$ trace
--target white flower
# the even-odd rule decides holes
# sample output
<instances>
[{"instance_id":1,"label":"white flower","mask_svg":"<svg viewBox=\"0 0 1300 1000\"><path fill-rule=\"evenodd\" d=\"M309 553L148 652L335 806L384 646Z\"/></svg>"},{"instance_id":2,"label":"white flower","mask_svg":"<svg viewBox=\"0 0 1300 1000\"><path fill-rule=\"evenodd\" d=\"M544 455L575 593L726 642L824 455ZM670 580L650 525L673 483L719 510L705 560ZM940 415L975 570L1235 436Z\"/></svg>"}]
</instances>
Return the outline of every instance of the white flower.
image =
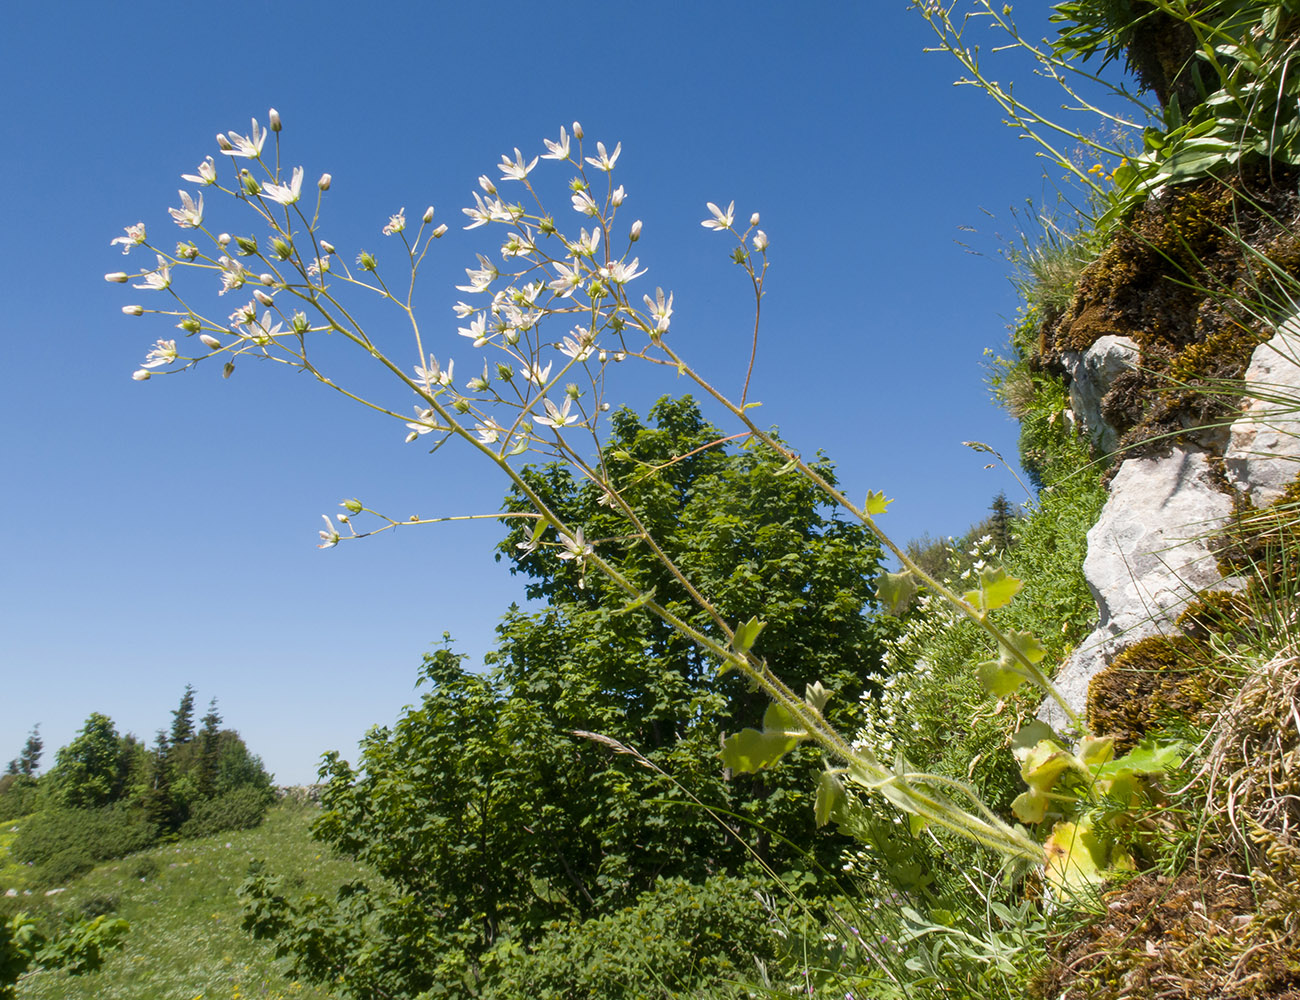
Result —
<instances>
[{"instance_id":1,"label":"white flower","mask_svg":"<svg viewBox=\"0 0 1300 1000\"><path fill-rule=\"evenodd\" d=\"M621 206L626 197L626 193L624 187L621 185L613 191L611 195L611 203L616 208Z\"/></svg>"},{"instance_id":2,"label":"white flower","mask_svg":"<svg viewBox=\"0 0 1300 1000\"><path fill-rule=\"evenodd\" d=\"M158 267L154 272L142 274L143 282L131 286L138 289L163 290L169 287L171 281L169 264L163 256L157 255Z\"/></svg>"},{"instance_id":3,"label":"white flower","mask_svg":"<svg viewBox=\"0 0 1300 1000\"><path fill-rule=\"evenodd\" d=\"M502 180L524 180L529 172L537 165L537 157L525 165L520 149L516 147L514 151L516 159L512 162L506 154L502 154L502 161L499 167L502 172Z\"/></svg>"},{"instance_id":4,"label":"white flower","mask_svg":"<svg viewBox=\"0 0 1300 1000\"><path fill-rule=\"evenodd\" d=\"M561 353L579 362L584 361L592 354L593 350L592 342L594 338L587 328L579 326L574 329L577 338L566 336L558 348Z\"/></svg>"},{"instance_id":5,"label":"white flower","mask_svg":"<svg viewBox=\"0 0 1300 1000\"><path fill-rule=\"evenodd\" d=\"M249 321L244 324L246 332L241 335L261 346L266 346L273 343L274 337L281 333L282 323L271 325L272 315L268 310L263 315L260 321ZM252 310L254 306L250 303L245 309Z\"/></svg>"},{"instance_id":6,"label":"white flower","mask_svg":"<svg viewBox=\"0 0 1300 1000\"><path fill-rule=\"evenodd\" d=\"M222 289L219 295L223 295L230 290L242 287L248 276L248 272L238 260L223 255L218 262L222 269Z\"/></svg>"},{"instance_id":7,"label":"white flower","mask_svg":"<svg viewBox=\"0 0 1300 1000\"><path fill-rule=\"evenodd\" d=\"M761 252L765 251L769 245L768 235L760 229L753 238L752 242L756 251Z\"/></svg>"},{"instance_id":8,"label":"white flower","mask_svg":"<svg viewBox=\"0 0 1300 1000\"><path fill-rule=\"evenodd\" d=\"M321 258L314 258L312 263L308 264L307 271L309 276L318 276L323 273L330 271L330 260L328 256Z\"/></svg>"},{"instance_id":9,"label":"white flower","mask_svg":"<svg viewBox=\"0 0 1300 1000\"><path fill-rule=\"evenodd\" d=\"M156 342L154 347L147 356L141 368L148 369L168 364L177 359L177 348L174 340L160 340Z\"/></svg>"},{"instance_id":10,"label":"white flower","mask_svg":"<svg viewBox=\"0 0 1300 1000\"><path fill-rule=\"evenodd\" d=\"M457 290L472 293L480 293L486 290L493 280L500 276L500 272L492 262L481 254L477 255L481 266L479 270L471 269L465 269L471 284L464 286L456 286Z\"/></svg>"},{"instance_id":11,"label":"white flower","mask_svg":"<svg viewBox=\"0 0 1300 1000\"><path fill-rule=\"evenodd\" d=\"M542 400L548 415L544 416L533 415L536 422L545 426L556 428L562 428L581 420L580 414L569 414L573 401L571 397L566 396L562 407L557 407L548 399Z\"/></svg>"},{"instance_id":12,"label":"white flower","mask_svg":"<svg viewBox=\"0 0 1300 1000\"><path fill-rule=\"evenodd\" d=\"M201 193L196 204L187 192L179 191L178 193L182 201L182 208L178 209L169 208L168 210L176 223L183 228L196 228L201 225L203 216L203 198Z\"/></svg>"},{"instance_id":13,"label":"white flower","mask_svg":"<svg viewBox=\"0 0 1300 1000\"><path fill-rule=\"evenodd\" d=\"M732 226L734 219L734 201L732 201L725 212L719 209L717 205L711 202L706 203L708 208L713 215L713 219L702 221L701 225L706 228L719 231L728 229Z\"/></svg>"},{"instance_id":14,"label":"white flower","mask_svg":"<svg viewBox=\"0 0 1300 1000\"><path fill-rule=\"evenodd\" d=\"M490 418L486 422L476 424L474 429L481 443L490 444L497 442L505 429L494 420Z\"/></svg>"},{"instance_id":15,"label":"white flower","mask_svg":"<svg viewBox=\"0 0 1300 1000\"><path fill-rule=\"evenodd\" d=\"M389 222L382 230L383 235L389 236L404 231L406 225L406 221L404 213L404 207L402 207L397 214L392 215Z\"/></svg>"},{"instance_id":16,"label":"white flower","mask_svg":"<svg viewBox=\"0 0 1300 1000\"><path fill-rule=\"evenodd\" d=\"M182 175L182 179L194 184L207 185L214 185L217 179L215 165L213 158L209 156L197 167L198 175L188 174Z\"/></svg>"},{"instance_id":17,"label":"white flower","mask_svg":"<svg viewBox=\"0 0 1300 1000\"><path fill-rule=\"evenodd\" d=\"M560 131L560 138L557 143L547 139L542 140L549 151L541 157L556 160L568 160L570 155L570 139L563 125Z\"/></svg>"},{"instance_id":18,"label":"white flower","mask_svg":"<svg viewBox=\"0 0 1300 1000\"><path fill-rule=\"evenodd\" d=\"M544 369L539 368L536 364L518 369L527 382L533 383L540 387L545 385L550 373L553 363L548 363Z\"/></svg>"},{"instance_id":19,"label":"white flower","mask_svg":"<svg viewBox=\"0 0 1300 1000\"><path fill-rule=\"evenodd\" d=\"M588 216L597 216L600 210L587 190L583 189L574 193L571 197L572 204L575 211Z\"/></svg>"},{"instance_id":20,"label":"white flower","mask_svg":"<svg viewBox=\"0 0 1300 1000\"><path fill-rule=\"evenodd\" d=\"M549 283L548 287L555 291L562 298L567 298L581 285L582 275L576 258L572 268L557 261L554 265L558 276Z\"/></svg>"},{"instance_id":21,"label":"white flower","mask_svg":"<svg viewBox=\"0 0 1300 1000\"><path fill-rule=\"evenodd\" d=\"M111 241L110 245L124 244L123 254L128 254L134 246L143 244L146 240L145 226L142 221L132 226L125 227L126 235L117 237Z\"/></svg>"},{"instance_id":22,"label":"white flower","mask_svg":"<svg viewBox=\"0 0 1300 1000\"><path fill-rule=\"evenodd\" d=\"M648 295L643 296L652 317L655 321L655 331L662 334L668 330L672 313L673 294L669 293L666 303L662 288L656 288L656 299L652 300Z\"/></svg>"},{"instance_id":23,"label":"white flower","mask_svg":"<svg viewBox=\"0 0 1300 1000\"><path fill-rule=\"evenodd\" d=\"M256 321L256 308L253 302L251 301L237 309L227 318L232 328Z\"/></svg>"},{"instance_id":24,"label":"white flower","mask_svg":"<svg viewBox=\"0 0 1300 1000\"><path fill-rule=\"evenodd\" d=\"M252 119L252 130L249 137L245 137L233 132L228 133L228 141L232 148L223 148L219 150L225 155L252 158L260 158L267 133L263 130L260 130L256 119Z\"/></svg>"},{"instance_id":25,"label":"white flower","mask_svg":"<svg viewBox=\"0 0 1300 1000\"><path fill-rule=\"evenodd\" d=\"M621 142L617 144L613 154L607 154L605 146L602 142L597 142L598 158L587 157L586 162L591 165L606 172L612 171L621 151Z\"/></svg>"},{"instance_id":26,"label":"white flower","mask_svg":"<svg viewBox=\"0 0 1300 1000\"><path fill-rule=\"evenodd\" d=\"M514 256L526 256L536 252L536 247L532 241L532 234L526 230L522 233L512 233L502 248L502 255L506 258Z\"/></svg>"},{"instance_id":27,"label":"white flower","mask_svg":"<svg viewBox=\"0 0 1300 1000\"><path fill-rule=\"evenodd\" d=\"M341 539L339 532L335 528L330 518L326 515L322 515L326 528L320 531L319 535L322 540L317 548L328 548L333 547L338 544Z\"/></svg>"},{"instance_id":28,"label":"white flower","mask_svg":"<svg viewBox=\"0 0 1300 1000\"><path fill-rule=\"evenodd\" d=\"M593 257L600 244L601 236L601 230L597 228L589 235L585 229L580 230L580 239L575 243L566 243L570 253L576 257L580 256Z\"/></svg>"},{"instance_id":29,"label":"white flower","mask_svg":"<svg viewBox=\"0 0 1300 1000\"><path fill-rule=\"evenodd\" d=\"M486 329L486 313L480 312L471 322L469 327L460 327L458 331L459 335L473 339L473 346L477 348L487 343L489 338Z\"/></svg>"},{"instance_id":30,"label":"white flower","mask_svg":"<svg viewBox=\"0 0 1300 1000\"><path fill-rule=\"evenodd\" d=\"M457 317L462 319L474 312L476 307L467 304L462 301L456 303L453 309Z\"/></svg>"},{"instance_id":31,"label":"white flower","mask_svg":"<svg viewBox=\"0 0 1300 1000\"><path fill-rule=\"evenodd\" d=\"M432 409L427 409L415 406L416 420L405 425L410 431L406 439L409 443L418 437L436 430L446 429L437 422L436 412Z\"/></svg>"},{"instance_id":32,"label":"white flower","mask_svg":"<svg viewBox=\"0 0 1300 1000\"><path fill-rule=\"evenodd\" d=\"M454 366L454 361L449 361L447 368L443 370L432 353L429 357L427 366L415 366L414 371L417 380L426 390L430 390L435 386L447 386L452 383Z\"/></svg>"},{"instance_id":33,"label":"white flower","mask_svg":"<svg viewBox=\"0 0 1300 1000\"><path fill-rule=\"evenodd\" d=\"M287 206L296 202L300 199L304 171L302 166L294 168L290 185L282 185L273 183L264 185L261 192L262 197Z\"/></svg>"},{"instance_id":34,"label":"white flower","mask_svg":"<svg viewBox=\"0 0 1300 1000\"><path fill-rule=\"evenodd\" d=\"M607 269L609 280L615 284L622 285L646 273L645 269L638 271L636 269L639 263L639 258L634 258L630 263L616 262Z\"/></svg>"},{"instance_id":35,"label":"white flower","mask_svg":"<svg viewBox=\"0 0 1300 1000\"><path fill-rule=\"evenodd\" d=\"M593 546L585 541L583 530L579 527L572 538L563 534L559 537L564 550L556 554L560 560L580 559L586 555L592 554L594 550Z\"/></svg>"}]
</instances>

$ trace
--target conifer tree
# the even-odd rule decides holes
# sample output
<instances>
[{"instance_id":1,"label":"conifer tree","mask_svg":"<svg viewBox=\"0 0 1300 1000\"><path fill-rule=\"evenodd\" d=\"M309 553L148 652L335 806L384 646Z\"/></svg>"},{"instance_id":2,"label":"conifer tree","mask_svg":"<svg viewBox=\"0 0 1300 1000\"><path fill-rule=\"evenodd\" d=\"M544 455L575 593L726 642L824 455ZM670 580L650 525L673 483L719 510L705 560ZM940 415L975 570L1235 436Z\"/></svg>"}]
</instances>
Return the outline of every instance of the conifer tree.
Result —
<instances>
[{"instance_id":1,"label":"conifer tree","mask_svg":"<svg viewBox=\"0 0 1300 1000\"><path fill-rule=\"evenodd\" d=\"M172 746L178 746L190 742L194 737L193 713L194 709L194 690L192 685L187 684L177 710L172 712L174 719L171 732L170 742Z\"/></svg>"}]
</instances>

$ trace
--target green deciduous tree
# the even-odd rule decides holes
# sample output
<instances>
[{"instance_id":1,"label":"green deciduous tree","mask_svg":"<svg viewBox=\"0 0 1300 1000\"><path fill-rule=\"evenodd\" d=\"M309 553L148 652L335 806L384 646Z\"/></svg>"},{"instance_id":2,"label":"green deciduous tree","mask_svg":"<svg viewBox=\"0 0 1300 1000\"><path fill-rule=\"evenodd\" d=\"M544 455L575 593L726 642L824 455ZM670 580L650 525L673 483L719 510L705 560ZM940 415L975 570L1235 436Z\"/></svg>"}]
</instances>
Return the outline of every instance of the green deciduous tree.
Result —
<instances>
[{"instance_id":1,"label":"green deciduous tree","mask_svg":"<svg viewBox=\"0 0 1300 1000\"><path fill-rule=\"evenodd\" d=\"M92 713L74 740L57 752L55 767L50 775L59 803L72 808L90 808L104 805L120 797L123 789L122 757L123 745L111 718L99 713Z\"/></svg>"},{"instance_id":2,"label":"green deciduous tree","mask_svg":"<svg viewBox=\"0 0 1300 1000\"><path fill-rule=\"evenodd\" d=\"M500 549L529 580L529 595L548 604L541 612L510 611L488 674L470 673L447 647L426 657L421 679L428 692L391 727L369 733L356 768L328 754L318 837L376 868L396 902L379 907L396 939L366 948L418 952L404 980L411 992L448 982L503 940L537 941L550 921L581 922L626 907L670 876L694 882L743 870L755 857L780 870L835 860L844 841L815 827L808 775L818 758L807 750L758 775L726 773L717 752L724 735L761 720L767 700L733 673L725 675L680 634L624 602L557 549L534 546L528 527L509 532ZM646 424L628 410L613 414L614 437L605 451L630 503L686 578L677 578L652 554L640 525L601 502L601 492L557 465L533 469L527 479L562 515L584 525L621 572L704 631L719 634L710 612L692 605L687 586L697 586L713 598L712 613L732 622L763 618L763 651L774 671L800 686L818 681L845 692L841 710L871 681L878 659L870 611L879 551L863 529L824 516L819 496L801 477L787 476L771 451L728 451L691 399L658 402ZM353 995L365 995L379 981L357 973L343 914L356 908L360 890L353 885L324 916L319 899L295 904L264 879L248 884L251 927L274 937L310 971L313 955L332 953L339 967L314 966L315 976L344 976ZM320 946L321 926L336 928L330 948ZM382 895L366 888L367 907Z\"/></svg>"}]
</instances>

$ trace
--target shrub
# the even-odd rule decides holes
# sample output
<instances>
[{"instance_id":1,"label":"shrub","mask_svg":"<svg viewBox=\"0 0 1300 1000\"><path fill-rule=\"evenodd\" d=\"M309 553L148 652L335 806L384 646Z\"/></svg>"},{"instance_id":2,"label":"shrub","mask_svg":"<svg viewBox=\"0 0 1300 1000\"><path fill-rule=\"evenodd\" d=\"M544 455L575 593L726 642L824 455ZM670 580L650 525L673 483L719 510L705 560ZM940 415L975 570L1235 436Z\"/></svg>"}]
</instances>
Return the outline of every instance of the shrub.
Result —
<instances>
[{"instance_id":1,"label":"shrub","mask_svg":"<svg viewBox=\"0 0 1300 1000\"><path fill-rule=\"evenodd\" d=\"M39 785L36 779L23 775L4 775L0 780L0 823L24 816L37 810L40 792Z\"/></svg>"},{"instance_id":2,"label":"shrub","mask_svg":"<svg viewBox=\"0 0 1300 1000\"><path fill-rule=\"evenodd\" d=\"M536 946L526 951L505 941L488 958L489 982L480 996L485 1000L639 1000L646 997L676 997L703 990L710 997L723 996L726 983L752 977L757 962L772 962L778 951L777 937L769 930L769 913L757 896L759 882L718 876L696 885L681 879L665 879L639 896L635 904L610 915L581 922L553 924Z\"/></svg>"},{"instance_id":3,"label":"shrub","mask_svg":"<svg viewBox=\"0 0 1300 1000\"><path fill-rule=\"evenodd\" d=\"M193 806L189 819L181 826L179 833L182 838L200 837L226 831L253 828L261 823L272 800L271 793L258 787L244 786L212 799L201 800Z\"/></svg>"},{"instance_id":4,"label":"shrub","mask_svg":"<svg viewBox=\"0 0 1300 1000\"><path fill-rule=\"evenodd\" d=\"M117 805L99 809L50 809L32 816L23 823L10 853L18 862L45 865L58 855L71 850L78 850L94 861L123 857L152 845L157 840L157 830L140 811Z\"/></svg>"},{"instance_id":5,"label":"shrub","mask_svg":"<svg viewBox=\"0 0 1300 1000\"><path fill-rule=\"evenodd\" d=\"M39 886L62 886L93 869L95 865L95 859L83 849L78 847L72 847L61 851L51 857L40 865L33 877L34 883Z\"/></svg>"}]
</instances>

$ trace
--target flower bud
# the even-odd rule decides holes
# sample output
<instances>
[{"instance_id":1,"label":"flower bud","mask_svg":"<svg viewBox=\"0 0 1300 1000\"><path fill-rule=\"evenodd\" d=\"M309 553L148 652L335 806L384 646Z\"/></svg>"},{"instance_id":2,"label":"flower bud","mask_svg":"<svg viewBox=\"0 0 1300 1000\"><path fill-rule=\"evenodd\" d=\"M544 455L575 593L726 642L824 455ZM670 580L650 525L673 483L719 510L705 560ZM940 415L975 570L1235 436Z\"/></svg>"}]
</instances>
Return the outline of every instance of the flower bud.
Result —
<instances>
[{"instance_id":1,"label":"flower bud","mask_svg":"<svg viewBox=\"0 0 1300 1000\"><path fill-rule=\"evenodd\" d=\"M434 216L434 206L429 206L425 211L421 221L426 225L432 223Z\"/></svg>"},{"instance_id":2,"label":"flower bud","mask_svg":"<svg viewBox=\"0 0 1300 1000\"><path fill-rule=\"evenodd\" d=\"M356 497L348 500L343 501L340 505L353 515L363 512L363 505Z\"/></svg>"},{"instance_id":3,"label":"flower bud","mask_svg":"<svg viewBox=\"0 0 1300 1000\"><path fill-rule=\"evenodd\" d=\"M109 282L120 283L124 283L129 280L129 276L123 272L112 272L104 275L105 280Z\"/></svg>"},{"instance_id":4,"label":"flower bud","mask_svg":"<svg viewBox=\"0 0 1300 1000\"><path fill-rule=\"evenodd\" d=\"M758 212L756 212L751 215L750 222L751 227L759 225L760 220L760 216Z\"/></svg>"},{"instance_id":5,"label":"flower bud","mask_svg":"<svg viewBox=\"0 0 1300 1000\"><path fill-rule=\"evenodd\" d=\"M498 363L497 368L497 375L499 380L510 382L514 375L514 369L508 365Z\"/></svg>"},{"instance_id":6,"label":"flower bud","mask_svg":"<svg viewBox=\"0 0 1300 1000\"><path fill-rule=\"evenodd\" d=\"M458 398L452 402L453 409L460 414L464 414L470 411L471 407L469 400L462 398ZM485 384L483 388L487 388Z\"/></svg>"},{"instance_id":7,"label":"flower bud","mask_svg":"<svg viewBox=\"0 0 1300 1000\"><path fill-rule=\"evenodd\" d=\"M223 366L222 379L227 379L232 375L235 368L233 362L228 362Z\"/></svg>"},{"instance_id":8,"label":"flower bud","mask_svg":"<svg viewBox=\"0 0 1300 1000\"><path fill-rule=\"evenodd\" d=\"M291 319L291 325L296 334L303 334L308 332L310 324L306 315L301 311L295 311Z\"/></svg>"},{"instance_id":9,"label":"flower bud","mask_svg":"<svg viewBox=\"0 0 1300 1000\"><path fill-rule=\"evenodd\" d=\"M610 408L610 402L602 402L600 405L601 412L608 412Z\"/></svg>"},{"instance_id":10,"label":"flower bud","mask_svg":"<svg viewBox=\"0 0 1300 1000\"><path fill-rule=\"evenodd\" d=\"M466 384L471 391L478 392L484 391L489 387L486 379L478 377L472 377Z\"/></svg>"},{"instance_id":11,"label":"flower bud","mask_svg":"<svg viewBox=\"0 0 1300 1000\"><path fill-rule=\"evenodd\" d=\"M189 316L176 325L188 333L194 333L201 329L200 321L195 316Z\"/></svg>"},{"instance_id":12,"label":"flower bud","mask_svg":"<svg viewBox=\"0 0 1300 1000\"><path fill-rule=\"evenodd\" d=\"M433 230L432 235L436 238L441 238L448 230L447 224L441 224Z\"/></svg>"},{"instance_id":13,"label":"flower bud","mask_svg":"<svg viewBox=\"0 0 1300 1000\"><path fill-rule=\"evenodd\" d=\"M274 251L280 260L286 260L292 256L292 247L290 243L284 239L277 236L272 239L271 244Z\"/></svg>"},{"instance_id":14,"label":"flower bud","mask_svg":"<svg viewBox=\"0 0 1300 1000\"><path fill-rule=\"evenodd\" d=\"M246 237L240 236L236 236L235 240L238 250L243 255L252 255L257 253L258 249L257 241L255 236Z\"/></svg>"},{"instance_id":15,"label":"flower bud","mask_svg":"<svg viewBox=\"0 0 1300 1000\"><path fill-rule=\"evenodd\" d=\"M339 522L343 524L350 524L350 517L345 514L343 515L337 515Z\"/></svg>"},{"instance_id":16,"label":"flower bud","mask_svg":"<svg viewBox=\"0 0 1300 1000\"><path fill-rule=\"evenodd\" d=\"M357 258L358 265L364 270L373 271L377 265L377 261L374 255L366 251L362 251Z\"/></svg>"},{"instance_id":17,"label":"flower bud","mask_svg":"<svg viewBox=\"0 0 1300 1000\"><path fill-rule=\"evenodd\" d=\"M151 373L145 369L139 369L132 373L132 379L138 381L145 381L151 379Z\"/></svg>"},{"instance_id":18,"label":"flower bud","mask_svg":"<svg viewBox=\"0 0 1300 1000\"><path fill-rule=\"evenodd\" d=\"M639 240L642 230L642 220L637 219L632 225L629 236L630 242L635 242Z\"/></svg>"},{"instance_id":19,"label":"flower bud","mask_svg":"<svg viewBox=\"0 0 1300 1000\"><path fill-rule=\"evenodd\" d=\"M218 339L208 334L204 333L199 336L200 341L208 348L214 350L220 349L221 343Z\"/></svg>"},{"instance_id":20,"label":"flower bud","mask_svg":"<svg viewBox=\"0 0 1300 1000\"><path fill-rule=\"evenodd\" d=\"M139 305L122 306L122 312L127 315L136 316L141 316L145 313L143 307Z\"/></svg>"},{"instance_id":21,"label":"flower bud","mask_svg":"<svg viewBox=\"0 0 1300 1000\"><path fill-rule=\"evenodd\" d=\"M481 175L478 180L480 186L488 195L495 195L497 190L493 182L485 175Z\"/></svg>"},{"instance_id":22,"label":"flower bud","mask_svg":"<svg viewBox=\"0 0 1300 1000\"><path fill-rule=\"evenodd\" d=\"M767 234L762 230L758 230L752 241L756 251L761 252L765 251L769 244Z\"/></svg>"},{"instance_id":23,"label":"flower bud","mask_svg":"<svg viewBox=\"0 0 1300 1000\"><path fill-rule=\"evenodd\" d=\"M221 233L217 239L219 245L224 248L231 242L231 236L227 233Z\"/></svg>"},{"instance_id":24,"label":"flower bud","mask_svg":"<svg viewBox=\"0 0 1300 1000\"><path fill-rule=\"evenodd\" d=\"M233 150L234 148L233 144L229 141L224 133L217 133L216 139L219 149L226 151Z\"/></svg>"},{"instance_id":25,"label":"flower bud","mask_svg":"<svg viewBox=\"0 0 1300 1000\"><path fill-rule=\"evenodd\" d=\"M572 124L572 130L574 137L580 140L584 138L584 133L581 124L575 120Z\"/></svg>"},{"instance_id":26,"label":"flower bud","mask_svg":"<svg viewBox=\"0 0 1300 1000\"><path fill-rule=\"evenodd\" d=\"M332 255L336 253L335 247L327 241L323 240L319 242L321 247L327 255Z\"/></svg>"},{"instance_id":27,"label":"flower bud","mask_svg":"<svg viewBox=\"0 0 1300 1000\"><path fill-rule=\"evenodd\" d=\"M280 116L276 109L271 108L268 113L268 123L270 131L278 133L282 130L282 126Z\"/></svg>"},{"instance_id":28,"label":"flower bud","mask_svg":"<svg viewBox=\"0 0 1300 1000\"><path fill-rule=\"evenodd\" d=\"M254 290L253 295L257 301L268 308L274 306L274 299L260 288Z\"/></svg>"},{"instance_id":29,"label":"flower bud","mask_svg":"<svg viewBox=\"0 0 1300 1000\"><path fill-rule=\"evenodd\" d=\"M199 254L198 248L192 243L182 243L177 243L176 254L177 258L182 260L191 261L195 260Z\"/></svg>"},{"instance_id":30,"label":"flower bud","mask_svg":"<svg viewBox=\"0 0 1300 1000\"><path fill-rule=\"evenodd\" d=\"M621 206L625 200L626 194L624 187L621 185L613 191L611 195L611 203L613 207L617 208Z\"/></svg>"},{"instance_id":31,"label":"flower bud","mask_svg":"<svg viewBox=\"0 0 1300 1000\"><path fill-rule=\"evenodd\" d=\"M320 191L329 191L332 182L332 178L330 173L327 172L322 174L318 181L317 186Z\"/></svg>"},{"instance_id":32,"label":"flower bud","mask_svg":"<svg viewBox=\"0 0 1300 1000\"><path fill-rule=\"evenodd\" d=\"M250 195L258 195L261 191L261 187L257 180L248 171L244 171L241 177L241 183L246 193Z\"/></svg>"}]
</instances>

